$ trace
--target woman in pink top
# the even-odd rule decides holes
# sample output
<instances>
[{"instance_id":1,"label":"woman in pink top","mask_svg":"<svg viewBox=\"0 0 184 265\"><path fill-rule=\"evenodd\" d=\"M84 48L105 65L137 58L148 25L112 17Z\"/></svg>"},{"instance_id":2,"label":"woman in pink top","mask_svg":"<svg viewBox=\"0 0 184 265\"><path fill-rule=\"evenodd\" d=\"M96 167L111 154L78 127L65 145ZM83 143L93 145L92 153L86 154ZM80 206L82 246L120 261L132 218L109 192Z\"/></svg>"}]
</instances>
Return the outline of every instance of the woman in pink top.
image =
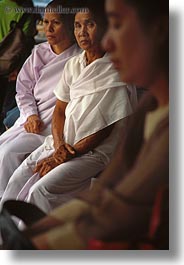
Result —
<instances>
[{"instance_id":1,"label":"woman in pink top","mask_svg":"<svg viewBox=\"0 0 184 265\"><path fill-rule=\"evenodd\" d=\"M16 96L17 104L20 110L20 117L12 128L0 136L0 199L3 194L9 179L15 170L29 154L42 144L46 136L51 133L50 127L53 110L56 102L56 98L53 91L62 74L64 66L68 59L80 52L79 48L74 43L74 39L72 33L73 17L74 16L50 12L47 10L44 16L44 26L45 32L48 42L37 45L34 49L32 53L23 66L18 76L16 88L17 92ZM63 1L54 0L47 6L50 8L56 8L59 4L64 7Z\"/></svg>"}]
</instances>

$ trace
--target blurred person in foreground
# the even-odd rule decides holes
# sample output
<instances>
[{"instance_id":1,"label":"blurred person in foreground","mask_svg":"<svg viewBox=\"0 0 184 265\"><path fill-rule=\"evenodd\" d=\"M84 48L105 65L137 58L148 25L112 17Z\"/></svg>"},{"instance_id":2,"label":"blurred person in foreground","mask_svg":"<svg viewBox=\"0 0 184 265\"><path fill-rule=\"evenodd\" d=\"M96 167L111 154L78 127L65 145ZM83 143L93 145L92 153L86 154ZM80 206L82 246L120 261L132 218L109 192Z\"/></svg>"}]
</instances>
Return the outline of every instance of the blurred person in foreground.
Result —
<instances>
[{"instance_id":1,"label":"blurred person in foreground","mask_svg":"<svg viewBox=\"0 0 184 265\"><path fill-rule=\"evenodd\" d=\"M109 29L103 41L103 45L110 54L112 60L123 80L150 89L140 104L132 118L125 138L123 138L118 151L108 168L104 171L88 194L82 194L67 204L54 210L46 217L24 231L25 235L29 238L37 249L86 249L91 238L109 241L114 240L132 240L142 236L148 229L151 214L157 192L162 187L169 184L169 123L168 116L169 94L168 69L169 15L168 1L162 0L149 1L144 0L106 0L106 10L109 23ZM168 234L166 234L166 241L163 248L168 248Z\"/></svg>"}]
</instances>

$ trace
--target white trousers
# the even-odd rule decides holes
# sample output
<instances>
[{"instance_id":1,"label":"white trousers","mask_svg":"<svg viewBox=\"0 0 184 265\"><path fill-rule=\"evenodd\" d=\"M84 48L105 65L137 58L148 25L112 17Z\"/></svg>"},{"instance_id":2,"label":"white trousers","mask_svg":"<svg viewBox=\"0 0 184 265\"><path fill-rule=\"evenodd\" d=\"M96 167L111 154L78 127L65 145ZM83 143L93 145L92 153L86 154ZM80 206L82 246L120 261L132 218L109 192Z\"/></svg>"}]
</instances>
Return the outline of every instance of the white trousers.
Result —
<instances>
[{"instance_id":1,"label":"white trousers","mask_svg":"<svg viewBox=\"0 0 184 265\"><path fill-rule=\"evenodd\" d=\"M14 172L25 159L25 158L41 145L42 145L45 139L45 136L40 135L26 132L23 127L15 128L12 127L12 129L10 129L6 132L0 136L0 198L2 197L9 180L11 176L12 176Z\"/></svg>"},{"instance_id":2,"label":"white trousers","mask_svg":"<svg viewBox=\"0 0 184 265\"><path fill-rule=\"evenodd\" d=\"M95 176L103 170L106 166L100 154L94 151L73 159L58 166L49 172L43 177L38 179L36 183L31 186L26 184L30 179L33 175L33 170L35 167L37 162L42 159L49 156L54 152L53 148L51 149L46 148L45 144L43 144L28 157L20 166L14 173L9 182L2 198L1 204L8 199L13 199L20 198L22 189L23 189L25 194L25 185L28 190L27 195L26 201L30 202L40 207L43 211L48 212L54 208L68 201L74 197L78 193L85 189L89 188L91 182L91 178Z\"/></svg>"}]
</instances>

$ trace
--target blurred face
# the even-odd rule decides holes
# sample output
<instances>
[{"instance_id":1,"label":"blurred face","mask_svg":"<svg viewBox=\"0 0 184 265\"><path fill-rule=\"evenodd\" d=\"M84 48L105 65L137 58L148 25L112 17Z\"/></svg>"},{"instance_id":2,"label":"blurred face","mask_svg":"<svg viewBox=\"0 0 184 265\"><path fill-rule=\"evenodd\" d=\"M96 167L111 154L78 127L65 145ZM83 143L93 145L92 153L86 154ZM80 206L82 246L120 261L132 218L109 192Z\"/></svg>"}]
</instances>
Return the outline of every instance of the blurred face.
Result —
<instances>
[{"instance_id":1,"label":"blurred face","mask_svg":"<svg viewBox=\"0 0 184 265\"><path fill-rule=\"evenodd\" d=\"M44 21L44 28L45 34L50 45L59 45L64 40L69 37L68 36L66 30L61 20L61 18L60 14L49 12L51 13L45 13L43 23Z\"/></svg>"},{"instance_id":2,"label":"blurred face","mask_svg":"<svg viewBox=\"0 0 184 265\"><path fill-rule=\"evenodd\" d=\"M154 44L155 40L150 28L149 33L144 30L137 13L135 9L129 5L125 4L123 0L106 0L106 11L109 23L108 31L105 36L103 40L103 45L106 51L109 52L111 59L114 64L115 68L119 71L121 78L124 82L131 83L144 87L148 87L155 73L154 64L154 50L155 52Z\"/></svg>"},{"instance_id":3,"label":"blurred face","mask_svg":"<svg viewBox=\"0 0 184 265\"><path fill-rule=\"evenodd\" d=\"M99 46L100 44L98 40L97 31L97 25L95 21L94 21L90 12L81 13L83 12L81 12L76 14L74 24L74 31L75 37L79 46L83 49L87 51L94 48L95 46Z\"/></svg>"}]
</instances>

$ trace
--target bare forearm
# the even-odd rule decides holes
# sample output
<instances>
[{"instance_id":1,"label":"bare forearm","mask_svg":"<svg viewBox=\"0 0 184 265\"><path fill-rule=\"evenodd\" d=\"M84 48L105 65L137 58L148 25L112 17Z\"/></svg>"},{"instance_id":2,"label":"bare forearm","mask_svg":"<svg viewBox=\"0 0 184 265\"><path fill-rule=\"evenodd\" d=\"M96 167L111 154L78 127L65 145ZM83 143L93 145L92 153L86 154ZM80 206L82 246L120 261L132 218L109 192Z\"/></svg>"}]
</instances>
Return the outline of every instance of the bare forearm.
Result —
<instances>
[{"instance_id":1,"label":"bare forearm","mask_svg":"<svg viewBox=\"0 0 184 265\"><path fill-rule=\"evenodd\" d=\"M56 114L53 115L52 124L52 133L54 141L54 144L55 148L63 143L63 132L64 124L65 123L61 122L60 116Z\"/></svg>"},{"instance_id":2,"label":"bare forearm","mask_svg":"<svg viewBox=\"0 0 184 265\"><path fill-rule=\"evenodd\" d=\"M67 105L67 103L62 102L58 100L56 104L56 106L54 110L52 121L52 133L54 141L54 147L57 149L62 143L63 145L63 133L65 118L65 109Z\"/></svg>"},{"instance_id":3,"label":"bare forearm","mask_svg":"<svg viewBox=\"0 0 184 265\"><path fill-rule=\"evenodd\" d=\"M84 154L90 151L91 150L93 150L100 142L100 140L96 138L96 137L92 135L93 136L86 137L88 138L83 139L79 142L73 146L73 147L76 152L76 154Z\"/></svg>"},{"instance_id":4,"label":"bare forearm","mask_svg":"<svg viewBox=\"0 0 184 265\"><path fill-rule=\"evenodd\" d=\"M114 124L112 124L104 129L99 131L98 132L87 137L81 140L73 146L73 147L76 152L76 154L83 154L89 152L91 150L92 150L98 146L103 140L109 136L114 126Z\"/></svg>"}]
</instances>

